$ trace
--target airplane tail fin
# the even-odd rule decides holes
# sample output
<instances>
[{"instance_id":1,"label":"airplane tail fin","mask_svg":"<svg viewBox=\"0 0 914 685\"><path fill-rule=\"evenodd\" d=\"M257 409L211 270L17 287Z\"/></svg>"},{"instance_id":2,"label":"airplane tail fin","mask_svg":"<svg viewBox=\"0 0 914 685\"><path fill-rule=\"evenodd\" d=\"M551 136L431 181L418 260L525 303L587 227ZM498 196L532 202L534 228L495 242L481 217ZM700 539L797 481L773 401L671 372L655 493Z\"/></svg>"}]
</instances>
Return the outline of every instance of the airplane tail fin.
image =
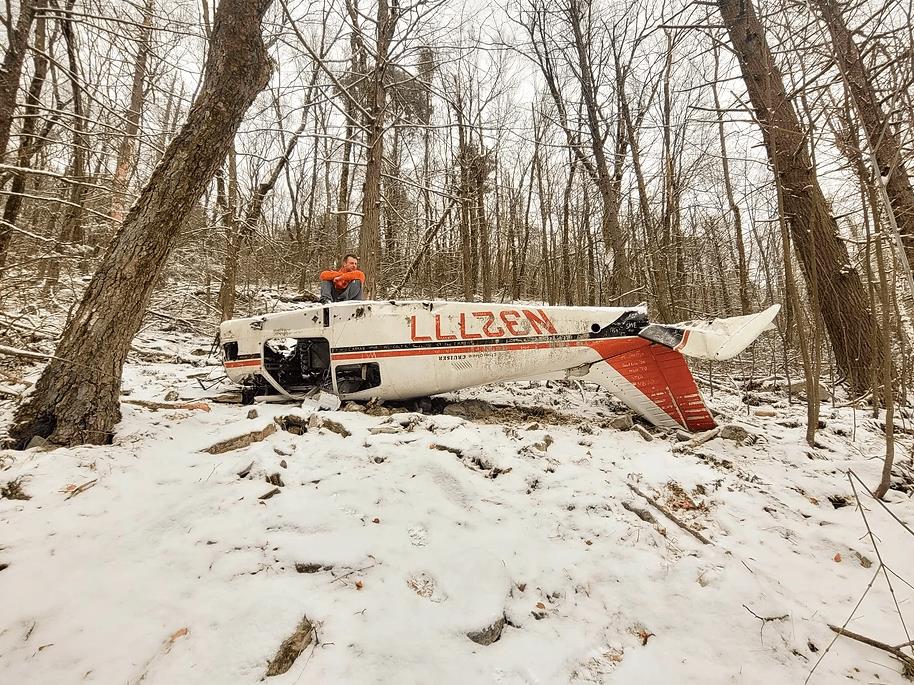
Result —
<instances>
[{"instance_id":1,"label":"airplane tail fin","mask_svg":"<svg viewBox=\"0 0 914 685\"><path fill-rule=\"evenodd\" d=\"M691 357L714 360L726 360L735 357L753 342L763 332L772 328L772 323L781 306L776 304L759 313L743 316L716 319L708 321L691 321L675 324L651 324L639 331L639 336Z\"/></svg>"},{"instance_id":2,"label":"airplane tail fin","mask_svg":"<svg viewBox=\"0 0 914 685\"><path fill-rule=\"evenodd\" d=\"M655 425L669 428L682 427L694 432L712 429L716 424L699 391L683 355L674 350L644 341L642 345L618 354L607 356L600 362L592 365L585 379L598 384L605 388L629 407Z\"/></svg>"}]
</instances>

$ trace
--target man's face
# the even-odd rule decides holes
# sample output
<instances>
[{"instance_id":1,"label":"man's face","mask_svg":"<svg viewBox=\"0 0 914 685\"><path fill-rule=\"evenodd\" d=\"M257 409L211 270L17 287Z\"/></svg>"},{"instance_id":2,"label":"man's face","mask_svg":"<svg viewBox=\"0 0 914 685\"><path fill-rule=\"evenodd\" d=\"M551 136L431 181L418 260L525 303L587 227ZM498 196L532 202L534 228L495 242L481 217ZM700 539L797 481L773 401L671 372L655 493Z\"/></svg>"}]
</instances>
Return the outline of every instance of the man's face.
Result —
<instances>
[{"instance_id":1,"label":"man's face","mask_svg":"<svg viewBox=\"0 0 914 685\"><path fill-rule=\"evenodd\" d=\"M349 257L344 261L342 266L341 271L345 273L353 271L358 269L358 260L353 257Z\"/></svg>"}]
</instances>

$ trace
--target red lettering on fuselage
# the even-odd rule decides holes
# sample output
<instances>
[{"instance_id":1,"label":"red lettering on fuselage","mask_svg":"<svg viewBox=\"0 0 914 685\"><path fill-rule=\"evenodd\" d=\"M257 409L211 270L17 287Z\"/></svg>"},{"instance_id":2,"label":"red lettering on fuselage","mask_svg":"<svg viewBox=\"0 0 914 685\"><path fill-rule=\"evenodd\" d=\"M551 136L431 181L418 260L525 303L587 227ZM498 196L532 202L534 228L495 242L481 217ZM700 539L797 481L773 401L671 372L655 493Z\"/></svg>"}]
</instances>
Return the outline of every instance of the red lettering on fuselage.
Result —
<instances>
[{"instance_id":1,"label":"red lettering on fuselage","mask_svg":"<svg viewBox=\"0 0 914 685\"><path fill-rule=\"evenodd\" d=\"M442 331L442 315L434 314L434 335L418 335L417 330L418 324L416 315L410 316L410 339L415 342L461 340L474 340L482 338L501 338L507 335L514 337L523 337L531 335L541 335L545 333L556 334L556 328L547 315L542 309L534 311L525 309L519 310L506 309L499 312L485 311L476 311L469 315L463 312L458 314L458 332L452 333L447 331L447 325ZM473 324L474 319L480 323Z\"/></svg>"},{"instance_id":2,"label":"red lettering on fuselage","mask_svg":"<svg viewBox=\"0 0 914 685\"><path fill-rule=\"evenodd\" d=\"M440 315L435 315L435 331L437 340L453 340L457 339L457 336L452 334L442 334L441 329L441 319Z\"/></svg>"},{"instance_id":3,"label":"red lettering on fuselage","mask_svg":"<svg viewBox=\"0 0 914 685\"><path fill-rule=\"evenodd\" d=\"M521 318L521 314L514 310L505 310L500 313L500 318L507 328L509 333L514 336L524 336L529 334L531 328L529 323Z\"/></svg>"},{"instance_id":4,"label":"red lettering on fuselage","mask_svg":"<svg viewBox=\"0 0 914 685\"><path fill-rule=\"evenodd\" d=\"M411 339L413 341L430 341L432 338L429 336L418 336L416 332L416 316L414 315L410 317Z\"/></svg>"},{"instance_id":5,"label":"red lettering on fuselage","mask_svg":"<svg viewBox=\"0 0 914 685\"><path fill-rule=\"evenodd\" d=\"M473 312L473 316L485 322L482 331L484 336L492 338L502 337L505 335L504 330L499 326L492 327L495 323L495 315L491 312L483 311L485 312Z\"/></svg>"},{"instance_id":6,"label":"red lettering on fuselage","mask_svg":"<svg viewBox=\"0 0 914 685\"><path fill-rule=\"evenodd\" d=\"M541 309L536 311L536 313L530 310L524 310L524 315L531 325L537 334L542 334L544 328L547 333L554 334L557 332L555 327L545 312Z\"/></svg>"},{"instance_id":7,"label":"red lettering on fuselage","mask_svg":"<svg viewBox=\"0 0 914 685\"><path fill-rule=\"evenodd\" d=\"M460 313L459 318L459 327L460 337L463 339L477 339L482 338L482 334L478 333L471 333L466 330L466 317L465 313Z\"/></svg>"}]
</instances>

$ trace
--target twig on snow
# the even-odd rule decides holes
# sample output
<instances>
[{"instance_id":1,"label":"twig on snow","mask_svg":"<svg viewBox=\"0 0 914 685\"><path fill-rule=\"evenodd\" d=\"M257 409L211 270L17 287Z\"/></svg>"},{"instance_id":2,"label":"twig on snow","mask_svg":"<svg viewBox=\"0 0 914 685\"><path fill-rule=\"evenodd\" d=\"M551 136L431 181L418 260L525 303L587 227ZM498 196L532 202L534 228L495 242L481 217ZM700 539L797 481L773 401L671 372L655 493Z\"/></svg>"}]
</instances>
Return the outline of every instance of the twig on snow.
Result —
<instances>
[{"instance_id":1,"label":"twig on snow","mask_svg":"<svg viewBox=\"0 0 914 685\"><path fill-rule=\"evenodd\" d=\"M632 483L627 483L628 487L636 494L643 498L666 517L682 529L704 544L709 545L713 544L710 540L698 532L689 527L675 516L673 513L654 499L644 493Z\"/></svg>"},{"instance_id":2,"label":"twig on snow","mask_svg":"<svg viewBox=\"0 0 914 685\"><path fill-rule=\"evenodd\" d=\"M903 675L910 677L914 676L914 658L904 653L901 648L893 646L834 625L828 624L829 628L836 633L884 651L892 655L900 661L901 661L904 667Z\"/></svg>"},{"instance_id":3,"label":"twig on snow","mask_svg":"<svg viewBox=\"0 0 914 685\"><path fill-rule=\"evenodd\" d=\"M762 622L760 629L760 639L761 639L763 630L767 622L782 621L789 619L789 614L777 616L764 617L757 614L745 604L741 605L751 614Z\"/></svg>"}]
</instances>

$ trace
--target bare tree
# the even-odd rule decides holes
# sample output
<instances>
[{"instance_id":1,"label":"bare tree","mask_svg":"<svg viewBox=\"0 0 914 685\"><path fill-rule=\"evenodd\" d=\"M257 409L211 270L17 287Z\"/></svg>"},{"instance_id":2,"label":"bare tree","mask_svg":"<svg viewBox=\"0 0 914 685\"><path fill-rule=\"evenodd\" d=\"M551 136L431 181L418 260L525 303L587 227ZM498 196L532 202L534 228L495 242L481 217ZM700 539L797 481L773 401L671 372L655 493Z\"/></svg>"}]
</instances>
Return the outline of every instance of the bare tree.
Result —
<instances>
[{"instance_id":1,"label":"bare tree","mask_svg":"<svg viewBox=\"0 0 914 685\"><path fill-rule=\"evenodd\" d=\"M751 0L716 0L738 60L754 111L762 130L768 155L784 189L783 207L794 243L808 284L817 277L822 315L829 333L836 361L854 391L864 395L870 385L871 372L881 367L882 349L873 344L873 331L879 328L873 313L868 309L866 294L859 276L851 263L846 246L839 237L836 223L823 194L809 156L806 136L784 86L783 78L775 63Z\"/></svg>"},{"instance_id":2,"label":"bare tree","mask_svg":"<svg viewBox=\"0 0 914 685\"><path fill-rule=\"evenodd\" d=\"M21 0L18 18L14 26L11 14L7 16L4 22L7 35L8 43L0 70L0 162L2 162L8 146L22 68L25 60L31 28L36 12L36 0Z\"/></svg>"},{"instance_id":3,"label":"bare tree","mask_svg":"<svg viewBox=\"0 0 914 685\"><path fill-rule=\"evenodd\" d=\"M261 21L272 0L221 0L216 13L203 84L181 132L173 139L156 170L128 214L63 333L54 358L47 365L28 400L17 409L9 435L20 446L25 446L36 436L61 445L110 442L114 426L120 420L119 393L123 365L132 339L140 326L156 280L184 220L225 157L246 110L270 79L271 65L261 34Z\"/></svg>"}]
</instances>

